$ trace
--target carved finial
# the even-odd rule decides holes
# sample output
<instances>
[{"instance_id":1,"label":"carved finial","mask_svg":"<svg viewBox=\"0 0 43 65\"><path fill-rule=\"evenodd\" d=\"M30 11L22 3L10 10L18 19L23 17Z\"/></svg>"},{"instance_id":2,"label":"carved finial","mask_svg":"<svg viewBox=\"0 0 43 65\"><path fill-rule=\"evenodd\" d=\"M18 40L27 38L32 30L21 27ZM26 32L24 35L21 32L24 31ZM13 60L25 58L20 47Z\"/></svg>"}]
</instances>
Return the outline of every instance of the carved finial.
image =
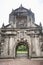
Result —
<instances>
[{"instance_id":1,"label":"carved finial","mask_svg":"<svg viewBox=\"0 0 43 65\"><path fill-rule=\"evenodd\" d=\"M12 10L13 12L13 9Z\"/></svg>"},{"instance_id":2,"label":"carved finial","mask_svg":"<svg viewBox=\"0 0 43 65\"><path fill-rule=\"evenodd\" d=\"M4 23L2 25L4 28Z\"/></svg>"},{"instance_id":3,"label":"carved finial","mask_svg":"<svg viewBox=\"0 0 43 65\"><path fill-rule=\"evenodd\" d=\"M20 6L21 9L22 5L22 3Z\"/></svg>"},{"instance_id":4,"label":"carved finial","mask_svg":"<svg viewBox=\"0 0 43 65\"><path fill-rule=\"evenodd\" d=\"M2 28L4 28L4 22L2 25Z\"/></svg>"},{"instance_id":5,"label":"carved finial","mask_svg":"<svg viewBox=\"0 0 43 65\"><path fill-rule=\"evenodd\" d=\"M42 27L41 21L40 23L40 27Z\"/></svg>"},{"instance_id":6,"label":"carved finial","mask_svg":"<svg viewBox=\"0 0 43 65\"><path fill-rule=\"evenodd\" d=\"M40 21L40 33L42 33L42 25Z\"/></svg>"}]
</instances>

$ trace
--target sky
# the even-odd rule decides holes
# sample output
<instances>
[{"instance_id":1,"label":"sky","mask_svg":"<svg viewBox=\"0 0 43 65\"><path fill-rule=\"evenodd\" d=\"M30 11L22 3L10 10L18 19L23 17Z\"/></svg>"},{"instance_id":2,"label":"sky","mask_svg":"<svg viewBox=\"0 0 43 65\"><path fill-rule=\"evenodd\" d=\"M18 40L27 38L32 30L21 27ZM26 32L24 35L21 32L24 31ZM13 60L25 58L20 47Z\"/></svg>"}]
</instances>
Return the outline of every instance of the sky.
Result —
<instances>
[{"instance_id":1,"label":"sky","mask_svg":"<svg viewBox=\"0 0 43 65\"><path fill-rule=\"evenodd\" d=\"M22 5L22 6L28 9L32 8L31 9L31 11L34 12L35 16L35 23L39 25L41 21L43 27L43 0L0 0L0 27L2 27L3 22L5 26L6 25L9 23L9 15L11 12L13 8L14 10L19 7L20 7L21 3Z\"/></svg>"}]
</instances>

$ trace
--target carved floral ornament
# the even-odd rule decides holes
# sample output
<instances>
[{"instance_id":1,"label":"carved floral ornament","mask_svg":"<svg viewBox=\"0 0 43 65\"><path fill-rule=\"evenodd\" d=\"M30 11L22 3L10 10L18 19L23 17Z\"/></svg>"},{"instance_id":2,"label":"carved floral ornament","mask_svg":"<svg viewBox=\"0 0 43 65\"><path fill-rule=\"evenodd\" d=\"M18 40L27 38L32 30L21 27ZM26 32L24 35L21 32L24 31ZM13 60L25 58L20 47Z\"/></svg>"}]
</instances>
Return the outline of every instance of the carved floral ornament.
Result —
<instances>
[{"instance_id":1,"label":"carved floral ornament","mask_svg":"<svg viewBox=\"0 0 43 65\"><path fill-rule=\"evenodd\" d=\"M27 40L23 38L19 39L16 41L20 43L21 42L27 43Z\"/></svg>"}]
</instances>

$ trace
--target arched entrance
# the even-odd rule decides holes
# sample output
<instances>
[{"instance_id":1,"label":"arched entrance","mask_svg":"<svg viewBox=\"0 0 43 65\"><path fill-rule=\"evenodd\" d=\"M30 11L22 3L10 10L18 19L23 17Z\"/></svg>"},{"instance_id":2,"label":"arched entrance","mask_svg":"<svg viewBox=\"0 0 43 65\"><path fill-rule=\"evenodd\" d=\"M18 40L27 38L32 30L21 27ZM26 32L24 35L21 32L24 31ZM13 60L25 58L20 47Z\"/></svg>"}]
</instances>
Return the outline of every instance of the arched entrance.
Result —
<instances>
[{"instance_id":1,"label":"arched entrance","mask_svg":"<svg viewBox=\"0 0 43 65\"><path fill-rule=\"evenodd\" d=\"M16 47L16 55L15 53L16 57L16 58L20 58L24 57L28 58L29 56L29 48L27 43L25 42L19 42Z\"/></svg>"}]
</instances>

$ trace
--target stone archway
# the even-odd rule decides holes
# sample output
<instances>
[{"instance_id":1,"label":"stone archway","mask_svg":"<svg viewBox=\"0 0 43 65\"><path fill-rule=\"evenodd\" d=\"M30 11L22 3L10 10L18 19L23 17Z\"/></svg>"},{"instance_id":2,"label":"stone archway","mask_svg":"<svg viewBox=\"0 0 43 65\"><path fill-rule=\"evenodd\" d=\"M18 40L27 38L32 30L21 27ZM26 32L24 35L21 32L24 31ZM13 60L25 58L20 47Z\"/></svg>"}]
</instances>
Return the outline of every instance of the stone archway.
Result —
<instances>
[{"instance_id":1,"label":"stone archway","mask_svg":"<svg viewBox=\"0 0 43 65\"><path fill-rule=\"evenodd\" d=\"M20 57L25 57L29 58L29 46L27 41L21 41L17 43L15 50L15 55L16 59L18 57L22 58ZM21 53L21 50L19 54L18 49L21 45L23 47L21 48L23 51L22 51ZM23 49L22 48L24 47L24 49ZM25 51L23 50L25 49ZM19 50L20 50L20 49L19 49Z\"/></svg>"}]
</instances>

